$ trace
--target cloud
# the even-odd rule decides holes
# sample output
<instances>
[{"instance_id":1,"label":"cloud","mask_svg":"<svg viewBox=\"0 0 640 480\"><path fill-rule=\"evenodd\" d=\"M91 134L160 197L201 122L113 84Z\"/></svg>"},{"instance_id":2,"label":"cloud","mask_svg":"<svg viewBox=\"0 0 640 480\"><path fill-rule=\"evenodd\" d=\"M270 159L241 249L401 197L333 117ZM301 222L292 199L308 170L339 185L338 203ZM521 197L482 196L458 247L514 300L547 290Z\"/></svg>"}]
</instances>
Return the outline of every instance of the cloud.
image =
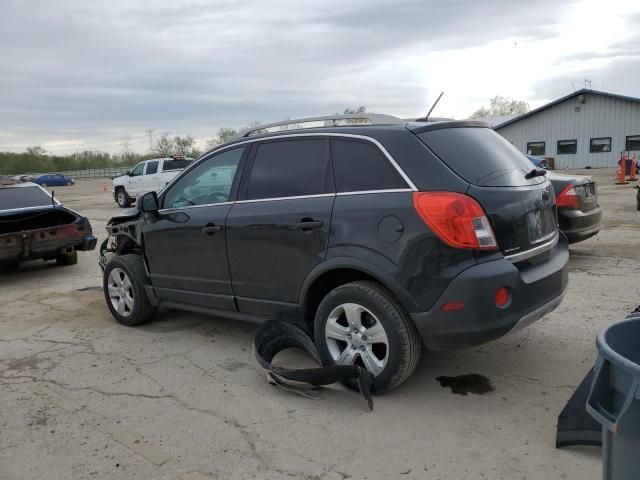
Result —
<instances>
[{"instance_id":1,"label":"cloud","mask_svg":"<svg viewBox=\"0 0 640 480\"><path fill-rule=\"evenodd\" d=\"M221 126L241 127L255 120L270 122L280 118L334 113L348 106L367 105L370 110L406 116L422 114L441 89L447 89L440 114L463 116L494 94L544 94L551 91L542 83L531 90L536 72L522 72L516 77L494 52L513 51L513 43L541 45L556 37L574 3L543 0L516 3L509 0L395 1L369 0L306 2L287 0L264 2L256 0L178 1L174 0L90 2L80 0L36 1L5 0L0 3L0 56L5 67L0 78L0 149L20 149L27 144L66 145L71 149L82 143L109 144L105 149L117 150L118 139L126 135L142 136L147 128L208 139ZM580 61L579 52L565 52L565 62ZM628 45L610 46L625 51Z\"/></svg>"}]
</instances>

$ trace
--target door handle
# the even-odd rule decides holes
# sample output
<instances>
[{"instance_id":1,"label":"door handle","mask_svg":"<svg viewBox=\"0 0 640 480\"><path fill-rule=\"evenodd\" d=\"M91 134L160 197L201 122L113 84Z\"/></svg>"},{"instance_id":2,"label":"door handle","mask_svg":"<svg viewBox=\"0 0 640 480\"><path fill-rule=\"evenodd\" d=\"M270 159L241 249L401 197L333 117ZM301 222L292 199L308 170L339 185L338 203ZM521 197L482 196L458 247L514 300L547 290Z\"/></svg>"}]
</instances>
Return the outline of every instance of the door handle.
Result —
<instances>
[{"instance_id":1,"label":"door handle","mask_svg":"<svg viewBox=\"0 0 640 480\"><path fill-rule=\"evenodd\" d=\"M220 232L223 228L222 226L213 224L214 223L210 223L206 225L206 226L202 228L202 232L205 234L210 236L216 234L214 233Z\"/></svg>"},{"instance_id":2,"label":"door handle","mask_svg":"<svg viewBox=\"0 0 640 480\"><path fill-rule=\"evenodd\" d=\"M304 220L296 224L296 227L304 232L305 231L310 231L314 229L320 228L324 225L322 221Z\"/></svg>"}]
</instances>

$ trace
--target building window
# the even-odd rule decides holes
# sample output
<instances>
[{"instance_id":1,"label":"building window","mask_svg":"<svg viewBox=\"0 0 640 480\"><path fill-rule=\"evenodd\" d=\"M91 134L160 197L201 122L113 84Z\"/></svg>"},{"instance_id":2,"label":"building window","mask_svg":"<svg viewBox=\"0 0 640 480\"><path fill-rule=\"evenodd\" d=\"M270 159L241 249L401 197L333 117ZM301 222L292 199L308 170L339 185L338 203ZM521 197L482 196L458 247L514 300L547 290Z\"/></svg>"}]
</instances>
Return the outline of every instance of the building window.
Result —
<instances>
[{"instance_id":1,"label":"building window","mask_svg":"<svg viewBox=\"0 0 640 480\"><path fill-rule=\"evenodd\" d=\"M611 137L602 137L600 138L594 138L590 139L590 153L602 153L611 151Z\"/></svg>"},{"instance_id":2,"label":"building window","mask_svg":"<svg viewBox=\"0 0 640 480\"><path fill-rule=\"evenodd\" d=\"M626 139L626 147L625 149L629 151L636 151L640 150L640 135L633 135L631 136L627 136Z\"/></svg>"},{"instance_id":3,"label":"building window","mask_svg":"<svg viewBox=\"0 0 640 480\"><path fill-rule=\"evenodd\" d=\"M557 155L566 154L573 154L577 153L577 140L561 140L557 142Z\"/></svg>"},{"instance_id":4,"label":"building window","mask_svg":"<svg viewBox=\"0 0 640 480\"><path fill-rule=\"evenodd\" d=\"M536 156L541 155L545 155L545 142L528 142L527 145L527 154Z\"/></svg>"}]
</instances>

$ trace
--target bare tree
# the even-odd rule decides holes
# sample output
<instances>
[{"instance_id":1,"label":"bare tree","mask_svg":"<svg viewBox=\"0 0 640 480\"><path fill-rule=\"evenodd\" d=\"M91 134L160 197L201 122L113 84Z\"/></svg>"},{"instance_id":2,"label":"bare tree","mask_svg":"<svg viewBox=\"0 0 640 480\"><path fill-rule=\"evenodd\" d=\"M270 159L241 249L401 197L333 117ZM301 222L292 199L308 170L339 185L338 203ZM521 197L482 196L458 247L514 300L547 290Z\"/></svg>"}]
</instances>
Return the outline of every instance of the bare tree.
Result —
<instances>
[{"instance_id":1,"label":"bare tree","mask_svg":"<svg viewBox=\"0 0 640 480\"><path fill-rule=\"evenodd\" d=\"M151 151L152 154L157 157L168 157L174 154L175 149L175 145L173 139L169 138L168 133L163 133L160 137L156 142Z\"/></svg>"},{"instance_id":2,"label":"bare tree","mask_svg":"<svg viewBox=\"0 0 640 480\"><path fill-rule=\"evenodd\" d=\"M232 138L233 136L237 134L236 130L224 127L221 127L218 131L215 137L207 141L207 149L213 148L226 142Z\"/></svg>"},{"instance_id":3,"label":"bare tree","mask_svg":"<svg viewBox=\"0 0 640 480\"><path fill-rule=\"evenodd\" d=\"M30 146L26 148L26 153L31 156L36 157L41 157L45 155L46 154L46 150L42 147L38 145L34 146Z\"/></svg>"},{"instance_id":4,"label":"bare tree","mask_svg":"<svg viewBox=\"0 0 640 480\"><path fill-rule=\"evenodd\" d=\"M361 106L354 108L346 108L343 112L343 114L349 114L353 115L362 114L366 114L367 110L366 106ZM367 120L358 118L354 118L356 119L351 119L345 120L345 124L358 124L367 123Z\"/></svg>"},{"instance_id":5,"label":"bare tree","mask_svg":"<svg viewBox=\"0 0 640 480\"><path fill-rule=\"evenodd\" d=\"M515 100L509 97L496 96L490 99L490 105L488 108L483 105L482 107L471 114L470 118L482 118L527 113L529 110L528 104L524 101Z\"/></svg>"},{"instance_id":6,"label":"bare tree","mask_svg":"<svg viewBox=\"0 0 640 480\"><path fill-rule=\"evenodd\" d=\"M182 155L195 158L200 156L200 152L197 147L195 140L190 134L184 137L176 136L173 141L174 145L174 150L175 154Z\"/></svg>"}]
</instances>

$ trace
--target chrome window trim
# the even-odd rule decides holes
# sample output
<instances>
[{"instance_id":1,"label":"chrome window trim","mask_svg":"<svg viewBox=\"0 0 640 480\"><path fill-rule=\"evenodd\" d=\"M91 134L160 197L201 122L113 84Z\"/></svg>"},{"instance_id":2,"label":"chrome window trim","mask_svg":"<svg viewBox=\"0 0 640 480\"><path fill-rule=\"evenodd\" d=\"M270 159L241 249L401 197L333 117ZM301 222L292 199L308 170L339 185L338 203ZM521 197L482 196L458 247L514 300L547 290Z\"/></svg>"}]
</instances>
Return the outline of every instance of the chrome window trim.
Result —
<instances>
[{"instance_id":1,"label":"chrome window trim","mask_svg":"<svg viewBox=\"0 0 640 480\"><path fill-rule=\"evenodd\" d=\"M400 193L413 192L408 188L406 189L390 189L376 190L360 191L333 193L317 194L297 196L279 197L244 200L196 205L164 209L160 209L158 213L170 213L184 210L221 205L230 205L239 204L277 201L314 198L330 197L335 196L351 196L367 194L396 193Z\"/></svg>"},{"instance_id":2,"label":"chrome window trim","mask_svg":"<svg viewBox=\"0 0 640 480\"><path fill-rule=\"evenodd\" d=\"M180 211L187 209L191 209L198 208L215 206L220 205L231 205L236 202L232 202L226 201L228 202L211 203L207 204L195 205L186 206L182 207L178 207L163 209L158 210L159 213L170 213Z\"/></svg>"},{"instance_id":3,"label":"chrome window trim","mask_svg":"<svg viewBox=\"0 0 640 480\"><path fill-rule=\"evenodd\" d=\"M356 191L340 192L335 195L340 196L346 196L357 195L370 194L389 193L393 193L412 192L413 191L410 187L405 189L388 189L370 190Z\"/></svg>"},{"instance_id":4,"label":"chrome window trim","mask_svg":"<svg viewBox=\"0 0 640 480\"><path fill-rule=\"evenodd\" d=\"M372 143L377 146L407 184L412 191L417 191L417 188L404 171L381 143L374 138L364 135L342 133L330 132L320 132L316 133L296 133L266 137L251 138L225 146L220 147L201 159L193 163L199 163L222 151L245 144L261 141L268 141L286 138L311 137L324 137L353 138L367 141Z\"/></svg>"},{"instance_id":5,"label":"chrome window trim","mask_svg":"<svg viewBox=\"0 0 640 480\"><path fill-rule=\"evenodd\" d=\"M288 200L304 199L313 198L332 197L337 195L334 193L323 193L325 194L320 194L302 195L296 196L276 197L256 199L238 200L233 203L240 204L249 203L266 202Z\"/></svg>"},{"instance_id":6,"label":"chrome window trim","mask_svg":"<svg viewBox=\"0 0 640 480\"><path fill-rule=\"evenodd\" d=\"M536 247L530 249L523 252L505 256L505 260L506 259L514 263L525 260L545 251L550 250L555 247L559 240L559 234L556 230L554 237L549 241Z\"/></svg>"}]
</instances>

